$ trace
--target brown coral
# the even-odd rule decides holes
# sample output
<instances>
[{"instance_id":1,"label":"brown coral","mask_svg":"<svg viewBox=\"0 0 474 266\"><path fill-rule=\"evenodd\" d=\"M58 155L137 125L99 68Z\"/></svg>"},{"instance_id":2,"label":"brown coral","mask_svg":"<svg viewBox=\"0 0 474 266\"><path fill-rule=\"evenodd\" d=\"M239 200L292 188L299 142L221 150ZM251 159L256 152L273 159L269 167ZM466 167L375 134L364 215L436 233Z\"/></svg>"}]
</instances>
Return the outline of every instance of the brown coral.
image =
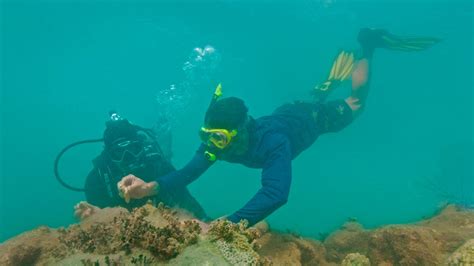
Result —
<instances>
[{"instance_id":1,"label":"brown coral","mask_svg":"<svg viewBox=\"0 0 474 266\"><path fill-rule=\"evenodd\" d=\"M130 254L133 248L145 249L149 251L160 260L166 260L175 257L185 247L197 241L200 229L196 222L190 221L182 223L176 218L171 210L160 205L157 209L168 223L164 226L158 228L145 219L150 213L150 206L145 206L134 210L130 213L121 213L113 219L112 223L98 223L85 228L78 225L72 226L61 234L60 241L69 248L79 250L86 253L107 254L112 254L124 250L126 254Z\"/></svg>"},{"instance_id":2,"label":"brown coral","mask_svg":"<svg viewBox=\"0 0 474 266\"><path fill-rule=\"evenodd\" d=\"M40 227L40 228L24 233L15 238L0 244L0 265L35 265L40 260L43 253L52 253L55 248L59 243L59 242L51 230L46 227ZM60 252L56 254L59 258L65 254Z\"/></svg>"},{"instance_id":3,"label":"brown coral","mask_svg":"<svg viewBox=\"0 0 474 266\"><path fill-rule=\"evenodd\" d=\"M374 265L439 265L444 262L450 265L467 265L472 264L473 243L466 240L474 239L474 212L453 207L449 207L430 219L415 224L388 226L368 231L352 221L344 225L342 229L330 235L323 243L293 235L262 230L248 229L246 223L234 224L227 221L213 222L209 234L200 236L200 225L191 220L179 220L180 214L161 205L156 208L151 205L146 205L131 212L121 208L113 208L101 210L79 224L65 229L52 230L44 227L23 234L0 244L0 265L80 265L80 262L92 264L98 262L102 265L120 265L133 263L137 265L159 264L165 261L171 265L188 265L198 261L215 265L240 264L262 264L262 258L268 257L277 265L338 265L345 261L353 262L358 258L368 257ZM361 256L347 255L358 252ZM458 249L463 243L467 243L463 248Z\"/></svg>"},{"instance_id":4,"label":"brown coral","mask_svg":"<svg viewBox=\"0 0 474 266\"><path fill-rule=\"evenodd\" d=\"M318 241L307 239L303 239L290 234L285 234L285 235L269 232L256 241L262 247L257 251L263 258L263 256L267 257L277 265L327 265L325 258L326 254L326 251L323 245Z\"/></svg>"},{"instance_id":5,"label":"brown coral","mask_svg":"<svg viewBox=\"0 0 474 266\"><path fill-rule=\"evenodd\" d=\"M447 261L447 265L452 266L470 265L474 265L474 239L472 239L468 241L451 255L448 259Z\"/></svg>"},{"instance_id":6,"label":"brown coral","mask_svg":"<svg viewBox=\"0 0 474 266\"><path fill-rule=\"evenodd\" d=\"M400 265L439 265L440 261L439 255L441 250L441 247L438 234L433 230L428 228L412 226L413 227L401 226L394 226L390 227L379 229L372 233L369 240L369 248L368 257L375 263L380 263L386 261L396 262Z\"/></svg>"},{"instance_id":7,"label":"brown coral","mask_svg":"<svg viewBox=\"0 0 474 266\"><path fill-rule=\"evenodd\" d=\"M344 259L347 254L352 253L357 253L366 254L368 250L368 243L370 232L366 230L359 224L355 222L348 222L343 225L341 229L335 232L330 235L325 239L324 244L327 250L327 260L339 263Z\"/></svg>"},{"instance_id":8,"label":"brown coral","mask_svg":"<svg viewBox=\"0 0 474 266\"><path fill-rule=\"evenodd\" d=\"M368 258L365 256L358 253L351 253L347 255L343 261L342 260L341 266L370 266L371 264Z\"/></svg>"},{"instance_id":9,"label":"brown coral","mask_svg":"<svg viewBox=\"0 0 474 266\"><path fill-rule=\"evenodd\" d=\"M349 253L358 253L369 258L372 263L378 265L440 265L448 256L468 239L474 238L474 212L453 206L449 206L433 217L415 224L405 225L387 226L372 230L363 229L361 225L351 221L325 239L324 244L316 241L311 245L309 240L291 235L283 235L272 233L266 234L257 241L263 247L257 252L262 256L268 256L274 261L287 265L328 265L341 264ZM307 261L310 256L313 260Z\"/></svg>"},{"instance_id":10,"label":"brown coral","mask_svg":"<svg viewBox=\"0 0 474 266\"><path fill-rule=\"evenodd\" d=\"M233 265L258 265L266 263L255 251L256 246L254 241L260 237L260 231L254 228L247 228L249 224L245 221L242 221L237 224L231 222L227 220L218 220L211 223L209 231L209 236L211 239L217 246L225 258Z\"/></svg>"}]
</instances>

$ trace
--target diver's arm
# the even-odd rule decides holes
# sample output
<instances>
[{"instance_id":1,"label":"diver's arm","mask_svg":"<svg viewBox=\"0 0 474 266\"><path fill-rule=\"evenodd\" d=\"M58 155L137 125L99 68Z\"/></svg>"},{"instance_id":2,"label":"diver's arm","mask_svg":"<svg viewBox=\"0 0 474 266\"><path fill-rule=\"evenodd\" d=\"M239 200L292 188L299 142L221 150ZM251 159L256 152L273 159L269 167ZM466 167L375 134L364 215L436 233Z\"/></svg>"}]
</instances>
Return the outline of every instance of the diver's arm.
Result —
<instances>
[{"instance_id":1,"label":"diver's arm","mask_svg":"<svg viewBox=\"0 0 474 266\"><path fill-rule=\"evenodd\" d=\"M243 219L248 220L250 226L251 226L262 220L287 202L290 188L292 175L291 164L291 151L289 142L286 137L278 135L268 139L268 143L272 142L275 147L264 165L262 175L262 187L250 201L242 208L226 218L235 223L236 223Z\"/></svg>"},{"instance_id":2,"label":"diver's arm","mask_svg":"<svg viewBox=\"0 0 474 266\"><path fill-rule=\"evenodd\" d=\"M157 181L160 190L162 189L169 190L173 190L177 188L184 187L188 185L194 181L208 169L213 163L206 158L204 153L206 147L202 144L192 159L181 169L170 173L164 176L158 178Z\"/></svg>"}]
</instances>

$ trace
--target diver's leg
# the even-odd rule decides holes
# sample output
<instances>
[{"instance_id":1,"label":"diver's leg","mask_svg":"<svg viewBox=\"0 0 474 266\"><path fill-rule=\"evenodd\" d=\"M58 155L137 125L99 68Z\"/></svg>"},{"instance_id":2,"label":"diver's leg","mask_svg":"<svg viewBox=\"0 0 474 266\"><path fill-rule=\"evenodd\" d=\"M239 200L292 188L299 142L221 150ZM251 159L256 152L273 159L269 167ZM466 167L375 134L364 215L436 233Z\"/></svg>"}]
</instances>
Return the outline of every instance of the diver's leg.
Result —
<instances>
[{"instance_id":1,"label":"diver's leg","mask_svg":"<svg viewBox=\"0 0 474 266\"><path fill-rule=\"evenodd\" d=\"M369 90L370 71L371 65L371 61L369 57L364 57L357 61L356 65L352 74L352 88L351 95L345 99L346 102L352 110L354 118L358 116L363 111Z\"/></svg>"},{"instance_id":2,"label":"diver's leg","mask_svg":"<svg viewBox=\"0 0 474 266\"><path fill-rule=\"evenodd\" d=\"M364 110L367 97L369 90L370 73L372 56L376 48L383 48L392 50L409 52L412 51L421 51L427 49L441 41L440 39L431 37L403 37L394 35L382 29L374 29L364 28L359 31L358 38L361 48L361 54L352 74L352 95L345 99L346 103L349 105L353 112L353 117L357 117Z\"/></svg>"},{"instance_id":3,"label":"diver's leg","mask_svg":"<svg viewBox=\"0 0 474 266\"><path fill-rule=\"evenodd\" d=\"M381 47L380 40L380 36L386 32L382 30L360 29L357 40L360 44L360 55L357 61L351 76L352 80L352 88L351 95L345 99L346 102L352 110L354 118L361 114L365 107L365 103L368 95L370 78L371 60L374 52L377 47Z\"/></svg>"}]
</instances>

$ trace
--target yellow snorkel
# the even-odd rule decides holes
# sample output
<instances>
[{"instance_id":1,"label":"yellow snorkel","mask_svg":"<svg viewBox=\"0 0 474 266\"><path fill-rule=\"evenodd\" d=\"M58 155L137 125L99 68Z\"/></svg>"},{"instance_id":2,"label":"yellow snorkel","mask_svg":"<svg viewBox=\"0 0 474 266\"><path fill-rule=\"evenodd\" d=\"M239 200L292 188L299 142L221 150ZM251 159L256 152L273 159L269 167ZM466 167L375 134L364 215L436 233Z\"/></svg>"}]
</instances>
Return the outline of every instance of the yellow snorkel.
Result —
<instances>
[{"instance_id":1,"label":"yellow snorkel","mask_svg":"<svg viewBox=\"0 0 474 266\"><path fill-rule=\"evenodd\" d=\"M221 83L219 83L216 88L215 90L209 106L213 105L223 94L222 91L222 87Z\"/></svg>"},{"instance_id":2,"label":"yellow snorkel","mask_svg":"<svg viewBox=\"0 0 474 266\"><path fill-rule=\"evenodd\" d=\"M231 139L238 133L234 130L230 132L224 129L210 129L202 127L199 133L202 140L210 147L211 142L217 149L223 149L229 144ZM222 86L220 82L216 88L212 97L209 107L213 105L223 94L222 91ZM206 157L209 161L215 161L218 157L212 152L206 150L204 153Z\"/></svg>"}]
</instances>

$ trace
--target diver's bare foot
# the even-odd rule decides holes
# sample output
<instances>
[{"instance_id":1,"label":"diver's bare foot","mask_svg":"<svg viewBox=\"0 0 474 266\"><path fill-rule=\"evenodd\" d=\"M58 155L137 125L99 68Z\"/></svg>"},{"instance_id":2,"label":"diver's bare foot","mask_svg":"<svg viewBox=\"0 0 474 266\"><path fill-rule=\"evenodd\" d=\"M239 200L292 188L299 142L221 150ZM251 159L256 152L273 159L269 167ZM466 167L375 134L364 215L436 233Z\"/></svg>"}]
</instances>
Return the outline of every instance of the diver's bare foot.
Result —
<instances>
[{"instance_id":1,"label":"diver's bare foot","mask_svg":"<svg viewBox=\"0 0 474 266\"><path fill-rule=\"evenodd\" d=\"M88 203L84 201L82 201L80 202L74 206L74 215L76 218L77 219L81 221L91 216L101 209Z\"/></svg>"}]
</instances>

